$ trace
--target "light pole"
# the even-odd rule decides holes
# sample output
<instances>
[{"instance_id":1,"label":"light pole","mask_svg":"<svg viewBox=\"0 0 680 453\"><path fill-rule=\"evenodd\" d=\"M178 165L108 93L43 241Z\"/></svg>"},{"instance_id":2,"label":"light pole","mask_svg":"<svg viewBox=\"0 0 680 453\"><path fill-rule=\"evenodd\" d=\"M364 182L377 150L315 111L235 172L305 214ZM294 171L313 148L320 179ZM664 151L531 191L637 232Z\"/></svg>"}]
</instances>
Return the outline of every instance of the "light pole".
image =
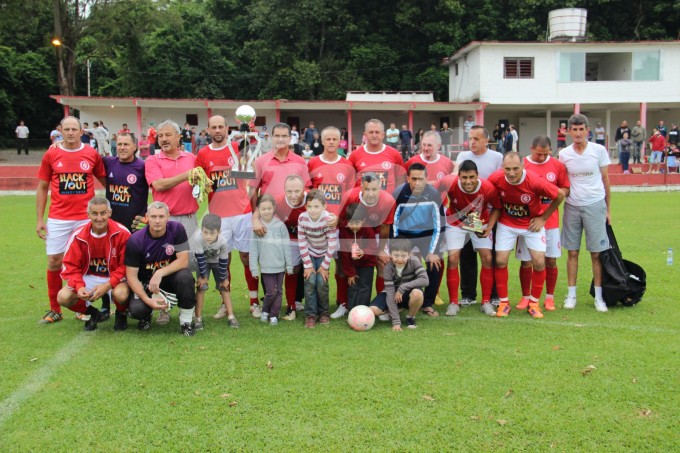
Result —
<instances>
[{"instance_id":1,"label":"light pole","mask_svg":"<svg viewBox=\"0 0 680 453\"><path fill-rule=\"evenodd\" d=\"M91 88L90 77L91 63L89 58L86 59L87 77L87 96L91 98ZM72 52L77 57L77 53L71 48L63 43L60 39L55 37L51 42L53 46L57 47L63 47L67 49Z\"/></svg>"}]
</instances>

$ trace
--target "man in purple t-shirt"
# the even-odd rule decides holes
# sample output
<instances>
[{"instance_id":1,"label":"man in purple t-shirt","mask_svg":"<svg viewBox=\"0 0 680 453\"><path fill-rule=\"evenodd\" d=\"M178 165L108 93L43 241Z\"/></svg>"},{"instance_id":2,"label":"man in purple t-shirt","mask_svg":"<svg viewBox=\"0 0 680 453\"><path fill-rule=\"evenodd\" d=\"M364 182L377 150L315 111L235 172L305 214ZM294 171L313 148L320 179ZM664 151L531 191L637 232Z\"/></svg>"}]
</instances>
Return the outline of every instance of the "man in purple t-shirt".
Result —
<instances>
[{"instance_id":1,"label":"man in purple t-shirt","mask_svg":"<svg viewBox=\"0 0 680 453\"><path fill-rule=\"evenodd\" d=\"M147 210L148 226L134 233L130 238L127 244L125 259L127 281L132 292L129 303L130 316L139 320L138 329L149 330L153 309L166 310L175 299L179 308L180 334L193 337L194 331L191 324L195 305L195 280L189 268L189 246L186 231L180 222L169 221L169 208L165 203L156 201L150 204Z\"/></svg>"}]
</instances>

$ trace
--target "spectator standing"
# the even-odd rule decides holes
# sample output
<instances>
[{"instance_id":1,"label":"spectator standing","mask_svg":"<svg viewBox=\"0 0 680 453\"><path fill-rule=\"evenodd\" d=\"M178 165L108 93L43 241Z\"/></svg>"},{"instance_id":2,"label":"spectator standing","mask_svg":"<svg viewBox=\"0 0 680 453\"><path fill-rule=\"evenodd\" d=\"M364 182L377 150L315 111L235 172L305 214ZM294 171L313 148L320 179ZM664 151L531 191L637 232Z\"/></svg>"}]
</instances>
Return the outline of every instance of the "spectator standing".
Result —
<instances>
[{"instance_id":1,"label":"spectator standing","mask_svg":"<svg viewBox=\"0 0 680 453\"><path fill-rule=\"evenodd\" d=\"M62 126L61 125L57 125L57 127L50 133L50 137L52 144L59 142L63 140L62 130Z\"/></svg>"},{"instance_id":2,"label":"spectator standing","mask_svg":"<svg viewBox=\"0 0 680 453\"><path fill-rule=\"evenodd\" d=\"M620 141L620 150L619 159L623 170L623 174L629 174L629 167L630 153L632 145L632 140L630 140L628 132L624 132L623 137Z\"/></svg>"},{"instance_id":3,"label":"spectator standing","mask_svg":"<svg viewBox=\"0 0 680 453\"><path fill-rule=\"evenodd\" d=\"M17 143L17 154L20 155L23 148L27 156L29 152L28 143L29 129L25 124L23 120L21 120L15 131Z\"/></svg>"},{"instance_id":4,"label":"spectator standing","mask_svg":"<svg viewBox=\"0 0 680 453\"><path fill-rule=\"evenodd\" d=\"M634 126L631 133L631 137L633 144L633 163L641 163L642 158L644 157L643 152L643 148L647 135L646 128L642 125L640 120L638 120L635 127Z\"/></svg>"},{"instance_id":5,"label":"spectator standing","mask_svg":"<svg viewBox=\"0 0 680 453\"><path fill-rule=\"evenodd\" d=\"M184 150L189 153L192 153L192 143L193 133L191 130L189 123L184 123L184 127L181 131L181 141L184 146ZM190 234L189 237L193 237Z\"/></svg>"},{"instance_id":6,"label":"spectator standing","mask_svg":"<svg viewBox=\"0 0 680 453\"><path fill-rule=\"evenodd\" d=\"M149 125L147 132L148 139L150 144L149 149L149 155L153 155L155 154L155 150L157 146L157 132L154 126L154 122L150 122Z\"/></svg>"},{"instance_id":7,"label":"spectator standing","mask_svg":"<svg viewBox=\"0 0 680 453\"><path fill-rule=\"evenodd\" d=\"M440 129L440 134L442 146L444 151L448 151L450 145L452 144L453 130L449 128L448 122L444 122L441 131Z\"/></svg>"},{"instance_id":8,"label":"spectator standing","mask_svg":"<svg viewBox=\"0 0 680 453\"><path fill-rule=\"evenodd\" d=\"M620 142L623 138L623 134L627 132L630 138L631 132L631 131L626 120L625 119L617 129L615 135L615 140L617 148L617 155L620 155L621 150L621 146Z\"/></svg>"},{"instance_id":9,"label":"spectator standing","mask_svg":"<svg viewBox=\"0 0 680 453\"><path fill-rule=\"evenodd\" d=\"M464 135L465 141L469 140L469 135L471 128L475 125L475 121L473 119L472 115L468 115L467 119L464 123ZM498 129L498 125L496 125L496 130Z\"/></svg>"},{"instance_id":10,"label":"spectator standing","mask_svg":"<svg viewBox=\"0 0 680 453\"><path fill-rule=\"evenodd\" d=\"M655 128L653 134L649 140L651 148L651 155L649 160L650 166L648 173L659 173L659 169L666 146L666 140L657 128Z\"/></svg>"},{"instance_id":11,"label":"spectator standing","mask_svg":"<svg viewBox=\"0 0 680 453\"><path fill-rule=\"evenodd\" d=\"M399 136L399 131L396 127L396 123L390 123L389 129L387 129L385 137L386 137L386 144L396 149L398 148Z\"/></svg>"},{"instance_id":12,"label":"spectator standing","mask_svg":"<svg viewBox=\"0 0 680 453\"><path fill-rule=\"evenodd\" d=\"M399 133L399 138L401 145L401 151L403 160L406 161L410 158L411 154L412 133L411 132L406 124L402 124L402 129Z\"/></svg>"},{"instance_id":13,"label":"spectator standing","mask_svg":"<svg viewBox=\"0 0 680 453\"><path fill-rule=\"evenodd\" d=\"M598 122L596 127L595 130L595 143L600 145L602 146L606 146L606 131L604 127L603 128L602 123ZM645 136L646 138L646 133Z\"/></svg>"},{"instance_id":14,"label":"spectator standing","mask_svg":"<svg viewBox=\"0 0 680 453\"><path fill-rule=\"evenodd\" d=\"M669 131L668 132L667 137L667 141L669 145L674 145L672 144L678 145L680 142L680 130L679 132L678 127L676 124L672 124L671 130Z\"/></svg>"},{"instance_id":15,"label":"spectator standing","mask_svg":"<svg viewBox=\"0 0 680 453\"><path fill-rule=\"evenodd\" d=\"M667 129L665 125L663 120L660 120L658 125L657 128L659 130L660 136L661 134L664 138L665 140L667 137Z\"/></svg>"},{"instance_id":16,"label":"spectator standing","mask_svg":"<svg viewBox=\"0 0 680 453\"><path fill-rule=\"evenodd\" d=\"M566 136L567 132L566 125L565 123L561 123L560 126L557 131L557 151L559 152L562 148L566 147Z\"/></svg>"},{"instance_id":17,"label":"spectator standing","mask_svg":"<svg viewBox=\"0 0 680 453\"><path fill-rule=\"evenodd\" d=\"M512 151L517 152L519 148L518 147L518 134L515 128L515 126L511 124L509 127L509 132L512 136Z\"/></svg>"},{"instance_id":18,"label":"spectator standing","mask_svg":"<svg viewBox=\"0 0 680 453\"><path fill-rule=\"evenodd\" d=\"M318 134L319 133L318 129L316 129L314 121L310 121L309 126L305 129L303 137L303 141L309 145L310 145L310 149L313 142L314 137L314 133Z\"/></svg>"}]
</instances>

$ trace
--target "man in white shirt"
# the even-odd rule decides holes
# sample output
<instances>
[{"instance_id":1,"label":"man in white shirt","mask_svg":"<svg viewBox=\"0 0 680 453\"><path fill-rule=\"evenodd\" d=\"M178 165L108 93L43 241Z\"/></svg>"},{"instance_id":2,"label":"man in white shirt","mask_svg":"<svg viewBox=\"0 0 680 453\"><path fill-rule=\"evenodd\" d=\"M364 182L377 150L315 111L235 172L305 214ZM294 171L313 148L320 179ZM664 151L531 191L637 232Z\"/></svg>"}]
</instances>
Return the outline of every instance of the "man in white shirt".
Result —
<instances>
[{"instance_id":1,"label":"man in white shirt","mask_svg":"<svg viewBox=\"0 0 680 453\"><path fill-rule=\"evenodd\" d=\"M396 123L390 123L390 128L386 132L386 144L396 149L398 148L399 136L399 131L396 127Z\"/></svg>"},{"instance_id":2,"label":"man in white shirt","mask_svg":"<svg viewBox=\"0 0 680 453\"><path fill-rule=\"evenodd\" d=\"M20 155L23 148L27 156L29 151L28 148L28 142L29 130L22 119L19 124L15 130L17 141L17 154Z\"/></svg>"},{"instance_id":3,"label":"man in white shirt","mask_svg":"<svg viewBox=\"0 0 680 453\"><path fill-rule=\"evenodd\" d=\"M561 150L559 160L566 166L571 188L564 206L563 225L561 240L562 246L568 250L567 272L568 280L568 292L563 308L574 309L576 304L576 289L579 253L583 231L586 235L586 247L591 255L595 296L595 309L600 312L608 312L606 304L602 298L602 268L599 259L599 253L610 248L605 224L611 222L610 203L610 186L608 174L609 157L606 149L601 145L587 141L588 129L588 120L584 115L576 114L569 119L568 130L573 140L573 144Z\"/></svg>"}]
</instances>

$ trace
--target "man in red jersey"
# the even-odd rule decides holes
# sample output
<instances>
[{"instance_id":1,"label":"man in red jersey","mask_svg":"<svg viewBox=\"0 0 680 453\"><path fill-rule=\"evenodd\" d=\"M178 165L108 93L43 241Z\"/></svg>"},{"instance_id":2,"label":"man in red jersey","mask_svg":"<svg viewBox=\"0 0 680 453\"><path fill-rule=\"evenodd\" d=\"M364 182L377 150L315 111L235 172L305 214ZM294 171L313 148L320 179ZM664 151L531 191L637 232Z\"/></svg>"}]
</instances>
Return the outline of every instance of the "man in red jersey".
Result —
<instances>
[{"instance_id":1,"label":"man in red jersey","mask_svg":"<svg viewBox=\"0 0 680 453\"><path fill-rule=\"evenodd\" d=\"M496 186L502 203L502 210L497 227L495 247L496 256L495 280L500 302L496 316L501 317L508 316L510 309L508 298L508 271L507 266L510 253L514 248L518 238L523 237L532 259L532 285L528 312L535 318L544 317L537 303L542 293L546 275L545 266L546 239L544 226L546 222L564 199L564 192L556 186L548 182L535 173L524 170L521 157L518 152L509 152L503 158L502 169L491 175L489 181ZM541 204L542 196L553 200L547 208Z\"/></svg>"},{"instance_id":2,"label":"man in red jersey","mask_svg":"<svg viewBox=\"0 0 680 453\"><path fill-rule=\"evenodd\" d=\"M353 151L349 158L350 163L354 166L358 176L356 186L361 186L361 176L366 172L373 172L379 177L381 184L381 189L391 194L397 186L405 182L406 176L406 170L400 153L392 147L384 144L385 132L384 124L379 119L372 119L366 122L365 127L364 135L367 139L367 143Z\"/></svg>"},{"instance_id":3,"label":"man in red jersey","mask_svg":"<svg viewBox=\"0 0 680 453\"><path fill-rule=\"evenodd\" d=\"M47 267L47 284L50 309L40 320L40 324L51 324L62 320L61 307L57 300L57 296L62 287L61 272L63 258L69 239L76 230L88 222L87 204L94 195L94 180L95 176L105 186L105 170L100 156L91 146L81 143L82 127L80 119L70 116L63 119L61 123L63 139L49 148L43 157L38 174L39 181L36 193L36 209L37 219L36 232L41 239L45 240L48 260ZM49 191L51 192L51 203L46 224L44 217Z\"/></svg>"},{"instance_id":4,"label":"man in red jersey","mask_svg":"<svg viewBox=\"0 0 680 453\"><path fill-rule=\"evenodd\" d=\"M409 159L405 166L407 170L414 163L420 163L426 166L428 182L440 181L444 177L453 173L454 163L447 157L441 154L440 151L442 145L440 134L436 131L427 131L423 136L420 145L420 153Z\"/></svg>"},{"instance_id":5,"label":"man in red jersey","mask_svg":"<svg viewBox=\"0 0 680 453\"><path fill-rule=\"evenodd\" d=\"M466 243L471 242L475 253L480 255L482 266L480 277L482 292L481 312L494 317L496 313L491 303L491 295L494 282L492 252L493 246L492 231L500 214L501 204L495 187L487 181L480 179L477 166L473 160L465 160L460 164L457 176L449 175L445 177L437 184L441 192L448 195L449 203L446 230L446 243L448 252L447 283L449 295L449 304L445 316L456 316L460 310L458 294L460 282L459 266L461 253ZM469 222L476 215L482 225L482 233L463 229L471 226Z\"/></svg>"},{"instance_id":6,"label":"man in red jersey","mask_svg":"<svg viewBox=\"0 0 680 453\"><path fill-rule=\"evenodd\" d=\"M217 115L208 119L208 130L213 142L199 150L195 163L196 167L201 167L212 182L214 191L209 194L208 209L210 213L218 215L221 219L221 235L228 243L230 249L236 249L244 266L245 279L248 287L251 311L257 310L253 306L258 305L258 281L250 274L249 258L252 212L246 179L236 179L230 176L235 162L227 141L229 131L224 117ZM221 319L227 316L226 306L222 305L214 318ZM238 142L232 142L232 148L238 155ZM231 252L228 265L231 266Z\"/></svg>"},{"instance_id":7,"label":"man in red jersey","mask_svg":"<svg viewBox=\"0 0 680 453\"><path fill-rule=\"evenodd\" d=\"M551 157L551 142L548 136L539 136L534 139L531 148L531 156L524 157L524 168L539 175L548 182L558 187L568 196L570 184L565 166L557 159ZM554 291L558 276L557 260L561 255L561 250L559 224L559 211L557 208L548 219L545 225L546 247L545 259L546 269L546 296L544 302L544 308L549 311L555 311L554 298ZM519 271L523 298L516 308L520 310L527 309L530 301L530 294L532 274L532 265L531 256L523 238L521 237L517 241L516 256L522 263ZM553 199L542 197L541 202L544 207L549 206Z\"/></svg>"},{"instance_id":8,"label":"man in red jersey","mask_svg":"<svg viewBox=\"0 0 680 453\"><path fill-rule=\"evenodd\" d=\"M309 172L313 188L324 192L326 200L326 210L335 215L339 215L342 208L343 196L355 186L355 170L351 163L346 159L338 155L337 151L340 138L340 130L332 125L323 129L321 133L321 138L324 148L324 153L311 159L308 163ZM342 267L336 258L335 276L336 282L336 298L338 305L338 310L330 317L338 318L346 314L347 293L348 289L346 276L342 273Z\"/></svg>"}]
</instances>

